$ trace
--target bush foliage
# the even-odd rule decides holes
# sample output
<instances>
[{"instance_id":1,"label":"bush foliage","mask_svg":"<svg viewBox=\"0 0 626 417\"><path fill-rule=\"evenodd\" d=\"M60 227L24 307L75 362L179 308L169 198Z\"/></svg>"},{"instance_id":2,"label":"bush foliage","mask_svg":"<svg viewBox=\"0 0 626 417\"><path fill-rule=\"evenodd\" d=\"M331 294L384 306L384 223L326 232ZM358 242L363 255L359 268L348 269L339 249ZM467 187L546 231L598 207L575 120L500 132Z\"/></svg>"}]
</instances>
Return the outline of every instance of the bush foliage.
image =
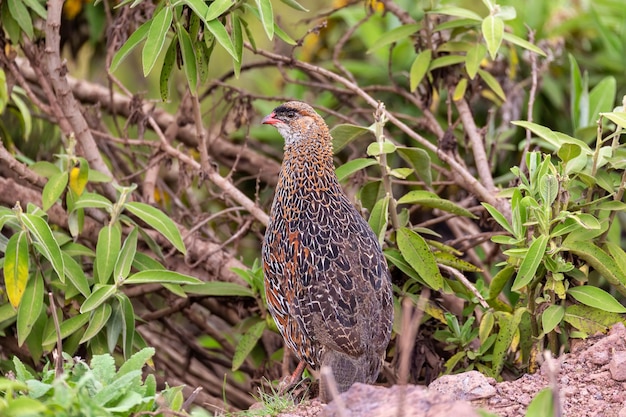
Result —
<instances>
[{"instance_id":1,"label":"bush foliage","mask_svg":"<svg viewBox=\"0 0 626 417\"><path fill-rule=\"evenodd\" d=\"M378 237L392 271L397 319L382 378L386 383L430 381L440 374L475 369L500 380L535 370L537 355L546 348L558 355L575 338L587 337L625 319L626 257L623 233L626 155L622 134L626 128L623 18L626 12L618 1L602 0L586 5L534 0L493 2L384 0L301 4L293 0L144 2L73 2L3 1L0 69L0 247L4 289L0 301L2 407L15 416L25 404L44 414L60 409L68 415L100 411L114 415L159 411L156 399L160 394L171 411L183 413L182 394L219 410L248 408L264 378L276 381L292 363L265 308L260 243L279 168L281 143L274 131L259 125L260 117L286 99L300 99L314 105L332 127L338 177ZM153 355L156 374L171 387L157 394L154 374L141 379L140 369ZM55 354L65 371L50 369Z\"/></svg>"}]
</instances>

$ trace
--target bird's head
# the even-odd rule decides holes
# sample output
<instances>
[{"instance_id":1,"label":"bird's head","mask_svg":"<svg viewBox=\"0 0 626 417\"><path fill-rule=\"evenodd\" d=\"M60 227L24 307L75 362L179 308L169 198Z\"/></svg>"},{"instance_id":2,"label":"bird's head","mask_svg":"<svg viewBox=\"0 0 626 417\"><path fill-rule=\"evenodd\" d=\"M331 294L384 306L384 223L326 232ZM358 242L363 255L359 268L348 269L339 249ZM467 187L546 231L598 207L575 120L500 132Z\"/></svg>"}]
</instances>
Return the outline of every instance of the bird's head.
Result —
<instances>
[{"instance_id":1,"label":"bird's head","mask_svg":"<svg viewBox=\"0 0 626 417\"><path fill-rule=\"evenodd\" d=\"M262 121L263 124L269 124L274 126L285 140L285 144L288 146L295 144L302 140L317 138L325 139L328 135L328 128L325 122L310 105L296 101L289 101L277 107L268 115Z\"/></svg>"}]
</instances>

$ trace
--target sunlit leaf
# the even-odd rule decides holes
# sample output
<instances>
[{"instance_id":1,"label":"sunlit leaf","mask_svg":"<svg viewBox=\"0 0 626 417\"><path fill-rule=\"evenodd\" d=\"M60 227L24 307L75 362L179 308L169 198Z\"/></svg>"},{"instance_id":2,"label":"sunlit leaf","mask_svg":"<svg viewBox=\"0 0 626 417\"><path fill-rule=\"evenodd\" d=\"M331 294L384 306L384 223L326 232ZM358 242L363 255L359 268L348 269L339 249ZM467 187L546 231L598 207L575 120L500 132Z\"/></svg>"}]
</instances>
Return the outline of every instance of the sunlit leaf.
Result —
<instances>
[{"instance_id":1,"label":"sunlit leaf","mask_svg":"<svg viewBox=\"0 0 626 417\"><path fill-rule=\"evenodd\" d=\"M164 46L166 37L172 22L173 16L171 8L166 6L156 13L152 20L142 52L142 65L144 78L152 71L152 70Z\"/></svg>"},{"instance_id":2,"label":"sunlit leaf","mask_svg":"<svg viewBox=\"0 0 626 417\"><path fill-rule=\"evenodd\" d=\"M528 250L521 263L516 277L511 288L512 291L518 291L529 284L534 277L545 253L548 241L548 236L543 235L534 240L529 247Z\"/></svg>"},{"instance_id":3,"label":"sunlit leaf","mask_svg":"<svg viewBox=\"0 0 626 417\"><path fill-rule=\"evenodd\" d=\"M365 168L369 166L376 165L377 163L374 159L368 158L357 158L352 160L337 168L336 169L336 174L339 181L343 180L354 173Z\"/></svg>"},{"instance_id":4,"label":"sunlit leaf","mask_svg":"<svg viewBox=\"0 0 626 417\"><path fill-rule=\"evenodd\" d=\"M626 308L621 304L610 294L598 287L587 285L569 288L566 293L570 295L575 299L581 303L604 311L618 313L626 313Z\"/></svg>"},{"instance_id":5,"label":"sunlit leaf","mask_svg":"<svg viewBox=\"0 0 626 417\"><path fill-rule=\"evenodd\" d=\"M398 246L403 256L408 263L432 289L439 290L443 285L443 278L436 263L434 256L425 240L419 235L410 229L402 228L397 231L397 240Z\"/></svg>"},{"instance_id":6,"label":"sunlit leaf","mask_svg":"<svg viewBox=\"0 0 626 417\"><path fill-rule=\"evenodd\" d=\"M99 282L103 285L111 281L109 279L113 271L121 246L121 228L117 222L116 224L103 226L98 235L98 240L96 246L96 260L95 265L97 272Z\"/></svg>"},{"instance_id":7,"label":"sunlit leaf","mask_svg":"<svg viewBox=\"0 0 626 417\"><path fill-rule=\"evenodd\" d=\"M410 91L413 92L415 91L428 71L431 62L432 56L432 51L429 49L425 49L419 53L413 62L410 69Z\"/></svg>"},{"instance_id":8,"label":"sunlit leaf","mask_svg":"<svg viewBox=\"0 0 626 417\"><path fill-rule=\"evenodd\" d=\"M367 53L371 53L375 50L399 41L407 39L421 28L421 24L410 24L397 27L385 33L368 49Z\"/></svg>"},{"instance_id":9,"label":"sunlit leaf","mask_svg":"<svg viewBox=\"0 0 626 417\"><path fill-rule=\"evenodd\" d=\"M182 253L187 253L179 231L174 222L160 210L147 204L138 202L127 202L124 207L127 210L138 217L164 236L172 245Z\"/></svg>"}]
</instances>

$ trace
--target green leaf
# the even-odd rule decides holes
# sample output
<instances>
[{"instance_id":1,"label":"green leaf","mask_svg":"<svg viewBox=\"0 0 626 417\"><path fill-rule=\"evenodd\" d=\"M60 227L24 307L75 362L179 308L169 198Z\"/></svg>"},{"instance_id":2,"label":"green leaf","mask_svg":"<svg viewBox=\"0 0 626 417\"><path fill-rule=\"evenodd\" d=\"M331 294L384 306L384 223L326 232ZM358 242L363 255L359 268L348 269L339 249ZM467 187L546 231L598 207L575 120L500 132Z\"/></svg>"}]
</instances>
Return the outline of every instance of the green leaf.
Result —
<instances>
[{"instance_id":1,"label":"green leaf","mask_svg":"<svg viewBox=\"0 0 626 417\"><path fill-rule=\"evenodd\" d=\"M484 58L487 51L486 47L481 43L475 43L468 51L466 55L466 70L470 79L474 79L480 66L480 64Z\"/></svg>"},{"instance_id":2,"label":"green leaf","mask_svg":"<svg viewBox=\"0 0 626 417\"><path fill-rule=\"evenodd\" d=\"M609 327L619 322L625 323L621 314L608 312L584 305L571 305L566 308L564 320L577 329L588 334L594 334L600 332L606 332Z\"/></svg>"},{"instance_id":3,"label":"green leaf","mask_svg":"<svg viewBox=\"0 0 626 417\"><path fill-rule=\"evenodd\" d=\"M417 282L423 285L428 285L422 278L408 263L404 258L400 252L395 250L385 250L384 254L386 258L390 263L394 265L408 277Z\"/></svg>"},{"instance_id":4,"label":"green leaf","mask_svg":"<svg viewBox=\"0 0 626 417\"><path fill-rule=\"evenodd\" d=\"M269 39L272 40L274 35L274 15L272 5L270 0L255 0L260 14L264 29Z\"/></svg>"},{"instance_id":5,"label":"green leaf","mask_svg":"<svg viewBox=\"0 0 626 417\"><path fill-rule=\"evenodd\" d=\"M354 173L363 169L369 166L376 165L377 163L374 159L368 158L356 158L337 168L336 169L336 174L339 181L343 180Z\"/></svg>"},{"instance_id":6,"label":"green leaf","mask_svg":"<svg viewBox=\"0 0 626 417\"><path fill-rule=\"evenodd\" d=\"M437 262L437 263L449 266L461 271L478 272L482 272L482 270L474 265L461 259L456 256L452 254L447 252L438 251L433 253Z\"/></svg>"},{"instance_id":7,"label":"green leaf","mask_svg":"<svg viewBox=\"0 0 626 417\"><path fill-rule=\"evenodd\" d=\"M555 175L551 174L543 175L539 180L539 190L543 203L547 208L551 208L558 194L559 188L558 182Z\"/></svg>"},{"instance_id":8,"label":"green leaf","mask_svg":"<svg viewBox=\"0 0 626 417\"><path fill-rule=\"evenodd\" d=\"M429 70L432 71L441 68L455 65L460 64L465 62L466 57L462 55L458 55L446 55L435 59L431 62Z\"/></svg>"},{"instance_id":9,"label":"green leaf","mask_svg":"<svg viewBox=\"0 0 626 417\"><path fill-rule=\"evenodd\" d=\"M370 226L378 238L379 244L382 246L385 237L388 224L389 216L389 206L390 196L385 196L385 197L377 201L372 210L368 221Z\"/></svg>"},{"instance_id":10,"label":"green leaf","mask_svg":"<svg viewBox=\"0 0 626 417\"><path fill-rule=\"evenodd\" d=\"M543 333L546 334L550 332L556 328L560 324L564 317L565 313L565 308L560 305L549 305L543 312L541 316Z\"/></svg>"},{"instance_id":11,"label":"green leaf","mask_svg":"<svg viewBox=\"0 0 626 417\"><path fill-rule=\"evenodd\" d=\"M397 231L397 240L398 246L404 258L407 262L433 290L437 290L443 287L443 278L436 263L434 256L425 240L419 235L410 229L402 228Z\"/></svg>"},{"instance_id":12,"label":"green leaf","mask_svg":"<svg viewBox=\"0 0 626 417\"><path fill-rule=\"evenodd\" d=\"M429 186L432 184L431 161L427 152L422 149L406 147L398 147L397 150L400 156L413 167L416 174L419 178L423 180L425 184Z\"/></svg>"},{"instance_id":13,"label":"green leaf","mask_svg":"<svg viewBox=\"0 0 626 417\"><path fill-rule=\"evenodd\" d=\"M281 2L296 10L306 12L310 11L307 9L296 1L297 0L281 0Z\"/></svg>"},{"instance_id":14,"label":"green leaf","mask_svg":"<svg viewBox=\"0 0 626 417\"><path fill-rule=\"evenodd\" d=\"M370 144L367 148L367 154L370 156L378 156L382 154L389 154L395 152L396 148L394 143L385 139L382 143L380 142L374 142Z\"/></svg>"},{"instance_id":15,"label":"green leaf","mask_svg":"<svg viewBox=\"0 0 626 417\"><path fill-rule=\"evenodd\" d=\"M496 316L498 319L499 330L493 350L492 365L493 374L498 375L500 374L504 365L505 359L521 321L523 315L528 311L522 307L515 310L513 314L502 312L497 312Z\"/></svg>"},{"instance_id":16,"label":"green leaf","mask_svg":"<svg viewBox=\"0 0 626 417\"><path fill-rule=\"evenodd\" d=\"M74 286L84 297L88 297L91 293L89 284L86 276L83 270L79 264L64 250L62 253L64 264L64 272L67 277Z\"/></svg>"},{"instance_id":17,"label":"green leaf","mask_svg":"<svg viewBox=\"0 0 626 417\"><path fill-rule=\"evenodd\" d=\"M215 0L209 5L207 13L205 16L200 16L206 21L210 21L215 19L219 17L227 11L230 7L234 5L233 0ZM188 0L186 1L192 2L192 0Z\"/></svg>"},{"instance_id":18,"label":"green leaf","mask_svg":"<svg viewBox=\"0 0 626 417\"><path fill-rule=\"evenodd\" d=\"M232 56L234 60L238 59L237 53L227 31L224 26L219 20L215 19L207 22L206 27L213 35L220 45Z\"/></svg>"},{"instance_id":19,"label":"green leaf","mask_svg":"<svg viewBox=\"0 0 626 417\"><path fill-rule=\"evenodd\" d=\"M413 62L410 68L410 91L414 92L417 88L426 74L429 68L432 58L432 51L429 49L425 49L419 53Z\"/></svg>"},{"instance_id":20,"label":"green leaf","mask_svg":"<svg viewBox=\"0 0 626 417\"><path fill-rule=\"evenodd\" d=\"M365 134L371 134L373 133L370 129L360 126L349 124L340 124L333 127L330 131L330 133L333 139L333 152L336 154L351 142Z\"/></svg>"},{"instance_id":21,"label":"green leaf","mask_svg":"<svg viewBox=\"0 0 626 417\"><path fill-rule=\"evenodd\" d=\"M554 396L551 388L544 388L536 394L528 406L525 417L540 417L557 415L554 409Z\"/></svg>"},{"instance_id":22,"label":"green leaf","mask_svg":"<svg viewBox=\"0 0 626 417\"><path fill-rule=\"evenodd\" d=\"M491 283L489 287L489 300L496 299L502 291L507 283L513 275L515 271L514 267L512 265L508 265L500 270L492 279Z\"/></svg>"},{"instance_id":23,"label":"green leaf","mask_svg":"<svg viewBox=\"0 0 626 417\"><path fill-rule=\"evenodd\" d=\"M477 21L481 21L483 20L481 16L470 10L463 8L451 6L445 6L434 10L431 12L434 13L441 14L450 16L463 18Z\"/></svg>"},{"instance_id":24,"label":"green leaf","mask_svg":"<svg viewBox=\"0 0 626 417\"><path fill-rule=\"evenodd\" d=\"M511 33L504 31L503 35L503 39L509 42L519 46L530 51L538 54L545 57L546 55L544 51L537 46Z\"/></svg>"},{"instance_id":25,"label":"green leaf","mask_svg":"<svg viewBox=\"0 0 626 417\"><path fill-rule=\"evenodd\" d=\"M42 194L42 207L44 211L47 211L59 198L63 192L66 188L68 183L68 173L65 171L52 176L48 181L44 187Z\"/></svg>"},{"instance_id":26,"label":"green leaf","mask_svg":"<svg viewBox=\"0 0 626 417\"><path fill-rule=\"evenodd\" d=\"M196 55L190 36L182 24L177 24L177 31L179 42L183 63L183 67L186 78L191 94L195 96L197 93L198 75L197 70Z\"/></svg>"},{"instance_id":27,"label":"green leaf","mask_svg":"<svg viewBox=\"0 0 626 417\"><path fill-rule=\"evenodd\" d=\"M616 79L611 76L607 76L600 81L589 93L589 114L588 125L593 125L594 127L599 116L602 112L610 111L614 105L616 93Z\"/></svg>"},{"instance_id":28,"label":"green leaf","mask_svg":"<svg viewBox=\"0 0 626 417\"><path fill-rule=\"evenodd\" d=\"M45 20L47 18L47 14L46 10L38 0L23 0L25 5L32 10L40 17Z\"/></svg>"},{"instance_id":29,"label":"green leaf","mask_svg":"<svg viewBox=\"0 0 626 417\"><path fill-rule=\"evenodd\" d=\"M241 65L243 61L243 46L244 44L242 22L238 16L233 14L232 17L232 35L234 47L238 58L233 61L235 77L237 78L240 76ZM201 80L202 84L207 80ZM208 57L207 59L207 67L208 65ZM208 70L207 72L207 79L208 77Z\"/></svg>"},{"instance_id":30,"label":"green leaf","mask_svg":"<svg viewBox=\"0 0 626 417\"><path fill-rule=\"evenodd\" d=\"M20 216L22 221L34 239L33 243L36 249L50 262L60 281L65 282L64 268L63 259L59 245L53 235L48 223L40 217L32 214L25 213Z\"/></svg>"},{"instance_id":31,"label":"green leaf","mask_svg":"<svg viewBox=\"0 0 626 417\"><path fill-rule=\"evenodd\" d=\"M125 280L124 279L124 284L130 284L167 283L183 285L189 285L200 284L203 282L196 278L175 272L166 270L156 269L158 270L146 270L138 272L132 275Z\"/></svg>"},{"instance_id":32,"label":"green leaf","mask_svg":"<svg viewBox=\"0 0 626 417\"><path fill-rule=\"evenodd\" d=\"M241 338L235 349L232 362L232 370L235 371L241 366L261 337L266 327L266 321L261 321L251 326L245 334Z\"/></svg>"},{"instance_id":33,"label":"green leaf","mask_svg":"<svg viewBox=\"0 0 626 417\"><path fill-rule=\"evenodd\" d=\"M172 8L165 6L159 11L155 15L152 20L145 44L142 51L142 65L144 78L146 77L152 70L164 46L166 37L173 20Z\"/></svg>"},{"instance_id":34,"label":"green leaf","mask_svg":"<svg viewBox=\"0 0 626 417\"><path fill-rule=\"evenodd\" d=\"M95 193L85 192L75 201L73 209L75 210L83 208L95 208L104 209L108 212L112 212L113 204L105 197Z\"/></svg>"},{"instance_id":35,"label":"green leaf","mask_svg":"<svg viewBox=\"0 0 626 417\"><path fill-rule=\"evenodd\" d=\"M489 15L482 21L482 32L490 55L492 59L495 59L503 38L504 28L504 23L502 18L493 15Z\"/></svg>"},{"instance_id":36,"label":"green leaf","mask_svg":"<svg viewBox=\"0 0 626 417\"><path fill-rule=\"evenodd\" d=\"M565 143L558 149L557 154L562 161L566 163L577 157L581 154L581 149L579 145L569 143Z\"/></svg>"},{"instance_id":37,"label":"green leaf","mask_svg":"<svg viewBox=\"0 0 626 417\"><path fill-rule=\"evenodd\" d=\"M55 165L47 161L39 161L29 166L30 169L39 175L46 178L50 178L55 175L61 173L61 170Z\"/></svg>"},{"instance_id":38,"label":"green leaf","mask_svg":"<svg viewBox=\"0 0 626 417\"><path fill-rule=\"evenodd\" d=\"M148 363L155 354L155 349L152 347L146 347L135 353L121 365L117 373L118 377L133 371L141 371L146 363Z\"/></svg>"},{"instance_id":39,"label":"green leaf","mask_svg":"<svg viewBox=\"0 0 626 417\"><path fill-rule=\"evenodd\" d=\"M16 92L16 89L11 95L12 102L18 109L20 113L22 119L22 123L24 130L23 134L24 138L29 139L32 129L32 117L31 112L28 106Z\"/></svg>"},{"instance_id":40,"label":"green leaf","mask_svg":"<svg viewBox=\"0 0 626 417\"><path fill-rule=\"evenodd\" d=\"M582 141L562 133L553 131L550 129L534 123L525 121L513 121L512 124L528 129L539 137L543 139L551 145L556 151L565 143L573 144L579 146L584 153L589 156L593 154L593 152L586 143Z\"/></svg>"},{"instance_id":41,"label":"green leaf","mask_svg":"<svg viewBox=\"0 0 626 417\"><path fill-rule=\"evenodd\" d=\"M614 287L617 291L626 296L626 274L619 267L612 257L590 241L570 241L566 238L562 245L562 249L572 253L590 265Z\"/></svg>"},{"instance_id":42,"label":"green leaf","mask_svg":"<svg viewBox=\"0 0 626 417\"><path fill-rule=\"evenodd\" d=\"M457 101L462 99L464 96L467 88L468 82L467 78L462 78L456 86L453 92L453 96L452 97L453 101Z\"/></svg>"},{"instance_id":43,"label":"green leaf","mask_svg":"<svg viewBox=\"0 0 626 417\"><path fill-rule=\"evenodd\" d=\"M7 244L5 253L3 270L4 280L7 295L11 305L15 308L19 306L27 286L29 274L29 260L27 236L23 230L11 236Z\"/></svg>"},{"instance_id":44,"label":"green leaf","mask_svg":"<svg viewBox=\"0 0 626 417\"><path fill-rule=\"evenodd\" d=\"M144 23L135 31L115 54L112 59L111 64L110 71L113 72L117 69L120 63L129 55L131 51L141 43L147 36L152 24L152 20L149 20Z\"/></svg>"},{"instance_id":45,"label":"green leaf","mask_svg":"<svg viewBox=\"0 0 626 417\"><path fill-rule=\"evenodd\" d=\"M19 26L30 39L34 39L34 33L32 20L30 14L28 10L24 4L23 0L7 0L9 10L12 16L18 24ZM19 41L19 39L14 39L15 43Z\"/></svg>"},{"instance_id":46,"label":"green leaf","mask_svg":"<svg viewBox=\"0 0 626 417\"><path fill-rule=\"evenodd\" d=\"M204 1L200 0L183 0L183 3L188 6L192 11L206 23L207 19L206 18L207 16L212 17L209 13L209 7Z\"/></svg>"},{"instance_id":47,"label":"green leaf","mask_svg":"<svg viewBox=\"0 0 626 417\"><path fill-rule=\"evenodd\" d=\"M568 294L581 303L604 311L618 313L626 313L626 308L621 304L610 294L600 288L589 285L572 287L567 290Z\"/></svg>"},{"instance_id":48,"label":"green leaf","mask_svg":"<svg viewBox=\"0 0 626 417\"><path fill-rule=\"evenodd\" d=\"M511 288L512 291L518 291L529 284L535 276L535 274L542 259L545 253L547 245L549 239L548 236L543 235L534 240L531 244L524 258L521 263L516 277Z\"/></svg>"},{"instance_id":49,"label":"green leaf","mask_svg":"<svg viewBox=\"0 0 626 417\"><path fill-rule=\"evenodd\" d=\"M448 200L443 199L431 192L422 190L414 190L416 191L411 191L400 198L397 203L400 204L419 204L424 207L435 208L454 214L461 216L477 219L475 215L468 210Z\"/></svg>"},{"instance_id":50,"label":"green leaf","mask_svg":"<svg viewBox=\"0 0 626 417\"><path fill-rule=\"evenodd\" d=\"M100 304L96 309L92 310L88 326L79 343L82 344L90 340L94 337L103 329L111 315L111 306L108 304Z\"/></svg>"},{"instance_id":51,"label":"green leaf","mask_svg":"<svg viewBox=\"0 0 626 417\"><path fill-rule=\"evenodd\" d=\"M117 290L117 287L114 285L110 285L96 284L91 294L83 303L80 310L81 313L88 313L97 308L113 296Z\"/></svg>"},{"instance_id":52,"label":"green leaf","mask_svg":"<svg viewBox=\"0 0 626 417\"><path fill-rule=\"evenodd\" d=\"M136 252L137 246L138 228L135 227L129 234L122 247L117 258L113 272L113 278L116 283L123 281L129 275Z\"/></svg>"},{"instance_id":53,"label":"green leaf","mask_svg":"<svg viewBox=\"0 0 626 417\"><path fill-rule=\"evenodd\" d=\"M486 71L479 68L477 72L490 89L502 100L506 100L506 96L502 88L497 80L493 76L493 75Z\"/></svg>"},{"instance_id":54,"label":"green leaf","mask_svg":"<svg viewBox=\"0 0 626 417\"><path fill-rule=\"evenodd\" d=\"M413 34L420 30L421 26L420 24L409 24L397 27L385 33L368 49L367 53L369 54L375 50L399 41L404 40L408 38Z\"/></svg>"},{"instance_id":55,"label":"green leaf","mask_svg":"<svg viewBox=\"0 0 626 417\"><path fill-rule=\"evenodd\" d=\"M156 208L144 203L134 202L129 202L124 205L124 208L134 214L164 236L172 245L182 253L185 254L186 250L179 231L174 222L162 212Z\"/></svg>"},{"instance_id":56,"label":"green leaf","mask_svg":"<svg viewBox=\"0 0 626 417\"><path fill-rule=\"evenodd\" d=\"M18 345L21 346L29 335L43 308L44 302L44 283L42 275L37 272L29 281L26 287L22 301L19 305L17 312L17 323Z\"/></svg>"},{"instance_id":57,"label":"green leaf","mask_svg":"<svg viewBox=\"0 0 626 417\"><path fill-rule=\"evenodd\" d=\"M61 339L64 339L73 334L84 326L89 320L90 314L80 314L64 321L59 325L60 329ZM47 332L42 343L43 346L47 346L51 345L55 343L57 339L57 335L53 325Z\"/></svg>"},{"instance_id":58,"label":"green leaf","mask_svg":"<svg viewBox=\"0 0 626 417\"><path fill-rule=\"evenodd\" d=\"M135 330L135 314L130 299L123 292L119 292L115 295L120 303L123 315L122 328L122 344L124 357L127 358L131 354L133 345Z\"/></svg>"},{"instance_id":59,"label":"green leaf","mask_svg":"<svg viewBox=\"0 0 626 417\"><path fill-rule=\"evenodd\" d=\"M620 127L624 129L626 129L626 113L618 112L605 112L599 114L606 118L607 118Z\"/></svg>"},{"instance_id":60,"label":"green leaf","mask_svg":"<svg viewBox=\"0 0 626 417\"><path fill-rule=\"evenodd\" d=\"M159 78L159 85L160 93L162 101L167 101L169 97L169 81L174 68L174 65L176 61L176 53L178 42L178 36L175 36L170 43L165 55Z\"/></svg>"},{"instance_id":61,"label":"green leaf","mask_svg":"<svg viewBox=\"0 0 626 417\"><path fill-rule=\"evenodd\" d=\"M121 246L121 228L118 222L114 224L105 226L100 230L96 247L96 259L95 266L97 271L98 283L105 284L111 281L109 279L113 271Z\"/></svg>"},{"instance_id":62,"label":"green leaf","mask_svg":"<svg viewBox=\"0 0 626 417\"><path fill-rule=\"evenodd\" d=\"M239 284L231 282L213 281L205 282L198 285L192 285L184 288L186 293L208 296L222 296L229 297L233 296L250 297L254 297L254 292L249 288Z\"/></svg>"}]
</instances>

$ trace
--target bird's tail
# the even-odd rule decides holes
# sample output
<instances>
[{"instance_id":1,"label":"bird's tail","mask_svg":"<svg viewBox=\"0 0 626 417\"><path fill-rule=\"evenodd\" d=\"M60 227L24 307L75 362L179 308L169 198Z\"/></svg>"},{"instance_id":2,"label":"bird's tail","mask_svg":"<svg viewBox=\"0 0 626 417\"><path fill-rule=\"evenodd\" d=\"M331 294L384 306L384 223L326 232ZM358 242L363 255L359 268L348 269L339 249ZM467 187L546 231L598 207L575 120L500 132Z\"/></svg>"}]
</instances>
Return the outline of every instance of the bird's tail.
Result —
<instances>
[{"instance_id":1,"label":"bird's tail","mask_svg":"<svg viewBox=\"0 0 626 417\"><path fill-rule=\"evenodd\" d=\"M323 354L321 362L320 395L322 401L327 402L333 399L332 385L336 386L338 393L346 392L353 384L357 382L370 384L376 381L379 373L382 362L382 356L373 352L370 354L364 354L358 357L354 357L337 351L329 350ZM331 372L326 373L324 369L329 369Z\"/></svg>"}]
</instances>

